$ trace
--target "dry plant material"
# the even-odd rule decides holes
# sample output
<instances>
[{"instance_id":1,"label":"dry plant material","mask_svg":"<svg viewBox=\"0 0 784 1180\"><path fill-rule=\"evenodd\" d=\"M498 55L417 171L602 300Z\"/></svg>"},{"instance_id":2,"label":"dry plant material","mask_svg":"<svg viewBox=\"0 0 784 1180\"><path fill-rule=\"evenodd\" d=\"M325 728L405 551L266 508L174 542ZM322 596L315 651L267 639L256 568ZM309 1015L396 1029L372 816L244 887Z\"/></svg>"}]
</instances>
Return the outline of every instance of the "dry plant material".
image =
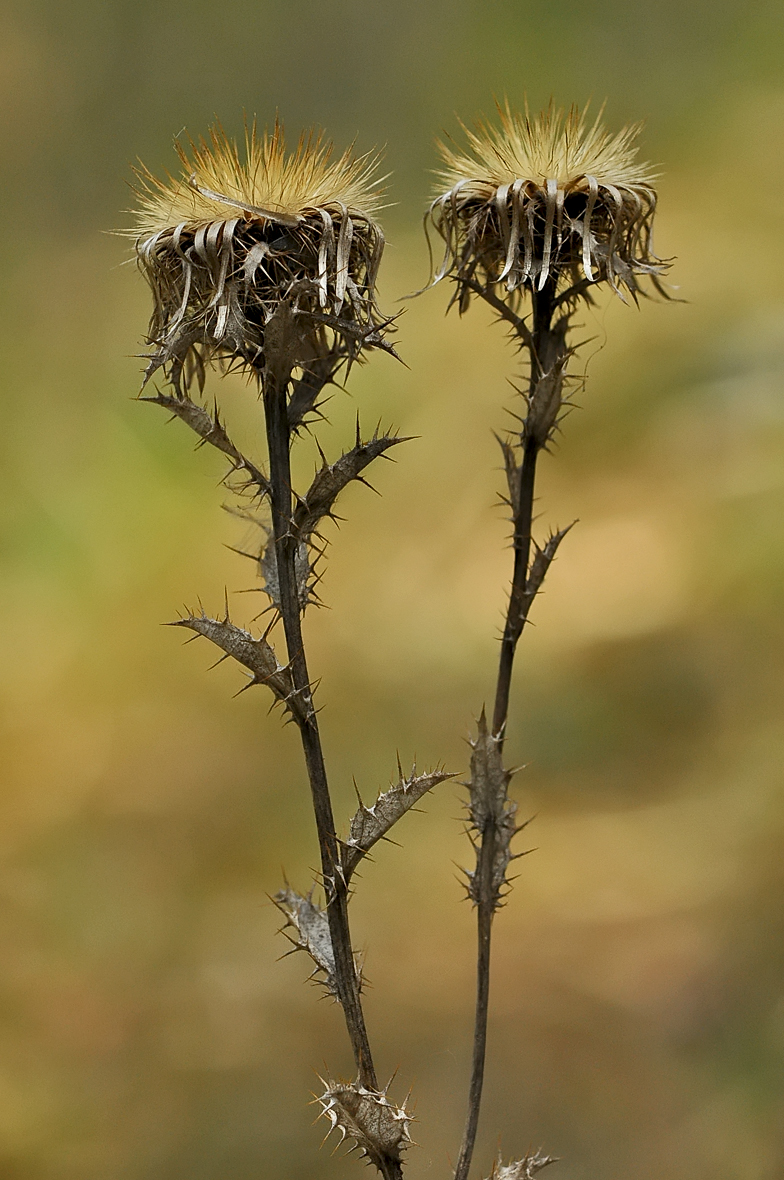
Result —
<instances>
[{"instance_id":1,"label":"dry plant material","mask_svg":"<svg viewBox=\"0 0 784 1180\"><path fill-rule=\"evenodd\" d=\"M498 108L498 124L481 121L464 130L467 145L439 144L442 161L437 191L425 217L425 229L433 228L444 242L444 257L432 283L448 278L454 282L452 304L465 313L474 298L482 299L509 328L512 341L528 360L527 380L517 391L521 399L514 431L498 439L503 456L514 553L513 576L502 640L491 724L482 711L472 749L467 829L476 853L475 868L466 872L468 895L476 907L478 940L474 1048L465 1128L454 1180L468 1180L478 1126L486 1055L492 921L510 887L511 841L516 832L516 803L507 796L512 773L503 765L514 657L531 608L568 528L556 531L541 545L531 537L537 460L555 436L579 379L571 376L568 368L578 346L570 341L575 311L602 284L637 301L649 282L655 292L668 297L660 279L670 265L653 254L652 233L657 199L651 167L637 162L637 126L612 135L602 126L601 115L590 125L584 111L549 108L537 116L514 113L507 105ZM537 1153L506 1165L497 1160L490 1180L528 1180L554 1159Z\"/></svg>"},{"instance_id":2,"label":"dry plant material","mask_svg":"<svg viewBox=\"0 0 784 1180\"><path fill-rule=\"evenodd\" d=\"M261 540L252 558L269 600L269 626L258 638L225 617L213 619L203 611L189 613L175 623L206 639L248 675L246 687L265 685L299 731L316 821L322 871L305 896L286 883L273 900L285 916L285 934L313 963L313 975L342 1008L356 1068L356 1081L326 1083L321 1108L333 1128L372 1163L385 1180L401 1180L401 1152L409 1142L409 1111L393 1104L379 1086L362 1006L362 980L348 925L349 881L368 854L430 789L451 776L441 770L403 775L368 808L360 802L344 841L337 835L302 627L304 612L314 602L326 545L322 530L343 490L404 439L378 431L363 440L358 428L354 444L332 463L324 455L309 487L298 492L292 487L290 451L301 434L318 422L325 389L373 348L395 354L389 339L392 324L377 309L375 286L385 240L377 220L380 205L375 156L336 155L319 134L303 135L293 153L286 150L282 126L277 121L271 133L248 128L242 149L217 126L206 139L178 149L183 174L161 180L140 168L135 253L153 296L146 379L161 375L166 386L145 399L161 406L229 460L228 486L243 499L237 513L259 525ZM242 453L229 436L217 403L203 404L204 385L209 368L244 371L261 396L267 445L266 464Z\"/></svg>"},{"instance_id":3,"label":"dry plant material","mask_svg":"<svg viewBox=\"0 0 784 1180\"><path fill-rule=\"evenodd\" d=\"M504 1165L500 1158L496 1161L489 1180L532 1180L541 1169L557 1161L558 1159L537 1153L527 1154L523 1159Z\"/></svg>"},{"instance_id":4,"label":"dry plant material","mask_svg":"<svg viewBox=\"0 0 784 1180\"><path fill-rule=\"evenodd\" d=\"M401 1163L401 1152L412 1143L409 1130L412 1115L403 1107L397 1107L387 1099L387 1091L372 1090L360 1084L330 1081L324 1083L325 1091L317 1100L321 1107L321 1115L330 1122L330 1132L338 1132L341 1142L348 1140L351 1150L359 1149L361 1158L366 1158L382 1172L385 1158Z\"/></svg>"},{"instance_id":5,"label":"dry plant material","mask_svg":"<svg viewBox=\"0 0 784 1180\"><path fill-rule=\"evenodd\" d=\"M541 292L549 281L583 291L592 283L607 281L619 294L624 287L635 299L641 290L640 280L648 277L663 294L658 278L668 266L653 254L652 229L657 200L652 169L636 161L639 126L627 127L613 137L601 124L602 111L591 125L575 106L566 113L551 106L536 117L512 112L508 105L498 108L499 126L479 120L473 129L465 128L466 149L439 143L443 164L438 173L440 191L429 207L428 218L445 243L445 255L436 280L454 273L461 310L465 310L477 283L482 286L503 284L506 295L526 287Z\"/></svg>"},{"instance_id":6,"label":"dry plant material","mask_svg":"<svg viewBox=\"0 0 784 1180\"><path fill-rule=\"evenodd\" d=\"M349 149L336 159L331 146L317 133L302 136L294 153L287 153L282 125L276 122L273 131L260 134L254 124L247 129L243 154L219 125L211 128L208 139L177 146L183 176L160 181L142 166L138 170L137 257L153 293L148 377L161 368L178 394L188 391L194 380L203 387L205 366L216 359L253 371L263 366L267 328L282 300L297 313L296 352L305 372L323 385L347 358L358 357L363 346L387 347L375 301L375 285L385 241L375 217L381 205L374 156L354 157Z\"/></svg>"}]
</instances>

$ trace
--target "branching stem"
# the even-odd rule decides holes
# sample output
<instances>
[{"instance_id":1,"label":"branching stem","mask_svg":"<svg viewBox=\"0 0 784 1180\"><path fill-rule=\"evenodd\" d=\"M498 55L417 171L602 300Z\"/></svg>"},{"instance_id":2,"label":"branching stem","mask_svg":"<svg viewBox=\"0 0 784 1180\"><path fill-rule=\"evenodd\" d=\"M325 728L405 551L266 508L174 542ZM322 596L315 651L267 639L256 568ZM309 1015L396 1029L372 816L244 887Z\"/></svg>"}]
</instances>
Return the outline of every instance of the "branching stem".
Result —
<instances>
[{"instance_id":1,"label":"branching stem","mask_svg":"<svg viewBox=\"0 0 784 1180\"><path fill-rule=\"evenodd\" d=\"M519 491L513 504L513 533L514 567L499 661L492 727L493 736L502 747L505 735L515 654L534 597L528 584L531 559L536 464L541 442L524 430L522 434L523 457L519 475ZM498 832L494 823L488 822L482 832L476 867L480 899L477 905L477 981L473 1053L466 1124L453 1180L468 1180L478 1127L485 1068L490 982L490 967L492 923L497 901L493 887L493 868L497 853ZM530 332L521 318L514 315L490 289L478 288L478 293L513 326L530 357L530 401L543 374L542 358L549 357L552 318L555 307L555 291L551 280L541 292L533 292L533 327Z\"/></svg>"}]
</instances>

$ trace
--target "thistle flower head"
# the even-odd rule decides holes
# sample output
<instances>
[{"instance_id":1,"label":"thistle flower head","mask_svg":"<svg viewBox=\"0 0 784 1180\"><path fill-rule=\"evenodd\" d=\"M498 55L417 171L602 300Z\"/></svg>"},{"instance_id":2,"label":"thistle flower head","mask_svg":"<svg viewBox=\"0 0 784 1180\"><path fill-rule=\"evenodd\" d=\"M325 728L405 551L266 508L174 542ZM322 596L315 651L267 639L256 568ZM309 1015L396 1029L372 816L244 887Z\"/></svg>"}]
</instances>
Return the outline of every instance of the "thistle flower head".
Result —
<instances>
[{"instance_id":1,"label":"thistle flower head","mask_svg":"<svg viewBox=\"0 0 784 1180\"><path fill-rule=\"evenodd\" d=\"M363 346L381 345L383 324L375 303L375 283L385 240L375 218L381 206L376 155L355 156L350 148L338 157L320 133L303 134L294 152L287 152L282 125L276 121L272 131L258 132L255 124L246 128L243 150L216 124L206 139L177 146L183 174L160 180L142 166L137 170L136 254L153 294L153 311L148 334L152 348L146 377L162 367L178 391L203 373L205 363L218 359L252 369L264 366L265 325L284 301L298 317L302 363L331 350L337 360L355 356Z\"/></svg>"},{"instance_id":2,"label":"thistle flower head","mask_svg":"<svg viewBox=\"0 0 784 1180\"><path fill-rule=\"evenodd\" d=\"M650 276L655 283L667 266L652 253L652 224L656 206L655 177L649 166L636 162L638 126L628 127L613 136L601 125L601 113L591 125L575 106L567 113L552 106L535 117L513 113L508 105L498 108L498 126L481 121L465 129L467 148L438 144L444 166L437 172L439 188L427 215L447 247L436 282L451 272L458 282L461 311L466 307L473 290L504 283L508 293L542 289L546 283L579 288L578 295L594 283L606 281L618 292L624 287L636 298L641 277Z\"/></svg>"}]
</instances>

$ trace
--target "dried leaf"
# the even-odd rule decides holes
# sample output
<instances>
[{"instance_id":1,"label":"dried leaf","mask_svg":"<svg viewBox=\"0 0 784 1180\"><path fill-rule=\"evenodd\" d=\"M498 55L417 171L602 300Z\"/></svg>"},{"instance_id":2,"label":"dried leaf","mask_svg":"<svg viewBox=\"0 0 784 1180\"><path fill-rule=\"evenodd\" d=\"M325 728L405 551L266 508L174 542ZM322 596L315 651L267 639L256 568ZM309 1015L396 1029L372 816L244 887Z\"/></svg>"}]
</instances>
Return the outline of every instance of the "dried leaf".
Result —
<instances>
[{"instance_id":1,"label":"dried leaf","mask_svg":"<svg viewBox=\"0 0 784 1180\"><path fill-rule=\"evenodd\" d=\"M542 447L551 439L563 405L563 394L566 366L573 350L566 345L565 339L571 317L567 314L561 317L549 331L542 334L539 354L536 358L538 374L527 397L527 414L523 427L523 439L534 439L538 447Z\"/></svg>"},{"instance_id":2,"label":"dried leaf","mask_svg":"<svg viewBox=\"0 0 784 1180\"><path fill-rule=\"evenodd\" d=\"M326 911L313 902L311 896L303 897L287 885L274 896L273 900L286 917L287 923L284 933L297 948L305 950L316 965L317 972L323 974L320 980L333 996L338 997L334 954Z\"/></svg>"},{"instance_id":3,"label":"dried leaf","mask_svg":"<svg viewBox=\"0 0 784 1180\"><path fill-rule=\"evenodd\" d=\"M534 1155L527 1153L523 1159L503 1165L500 1156L495 1164L489 1180L532 1180L538 1171L549 1165L558 1161L557 1157L546 1156L537 1151Z\"/></svg>"},{"instance_id":4,"label":"dried leaf","mask_svg":"<svg viewBox=\"0 0 784 1180\"><path fill-rule=\"evenodd\" d=\"M305 710L295 689L290 669L278 664L273 648L264 637L256 639L247 631L234 625L228 620L215 620L202 613L177 620L169 625L185 627L207 638L229 656L249 670L252 674L251 684L266 684L279 699L299 722L305 719Z\"/></svg>"},{"instance_id":5,"label":"dried leaf","mask_svg":"<svg viewBox=\"0 0 784 1180\"><path fill-rule=\"evenodd\" d=\"M293 515L293 532L299 537L306 540L310 538L322 519L332 514L335 503L342 490L351 482L360 478L362 472L376 458L397 444L409 440L396 436L375 434L370 440L363 442L358 439L356 445L331 465L325 459L306 494L299 501Z\"/></svg>"},{"instance_id":6,"label":"dried leaf","mask_svg":"<svg viewBox=\"0 0 784 1180\"><path fill-rule=\"evenodd\" d=\"M273 535L265 529L268 537L260 558L260 567L264 582L264 591L277 609L281 611L281 601L276 548ZM300 607L303 611L314 599L312 584L312 567L307 546L304 541L300 541L297 546L294 564L297 594Z\"/></svg>"},{"instance_id":7,"label":"dried leaf","mask_svg":"<svg viewBox=\"0 0 784 1180\"><path fill-rule=\"evenodd\" d=\"M572 524L558 531L550 536L543 548L535 544L535 554L529 570L524 593L524 606L523 611L524 619L527 618L531 603L540 589L550 565L555 557L560 543L573 526Z\"/></svg>"},{"instance_id":8,"label":"dried leaf","mask_svg":"<svg viewBox=\"0 0 784 1180\"><path fill-rule=\"evenodd\" d=\"M235 469L247 471L251 484L256 485L262 495L269 495L270 487L269 481L262 471L240 453L229 437L216 411L213 418L203 406L192 401L187 395L177 396L170 396L159 393L154 397L145 397L141 399L164 407L183 421L205 442L215 447L231 459Z\"/></svg>"},{"instance_id":9,"label":"dried leaf","mask_svg":"<svg viewBox=\"0 0 784 1180\"><path fill-rule=\"evenodd\" d=\"M396 822L436 785L455 776L443 771L435 771L417 776L414 769L409 778L400 777L399 781L379 796L371 807L361 805L351 820L349 837L342 848L342 868L347 882L360 862L371 848L389 832Z\"/></svg>"},{"instance_id":10,"label":"dried leaf","mask_svg":"<svg viewBox=\"0 0 784 1180\"><path fill-rule=\"evenodd\" d=\"M470 826L477 835L477 872L466 871L469 896L475 904L488 903L497 908L502 900L508 866L512 859L511 841L517 830L516 821L517 803L508 798L508 785L514 773L503 768L500 740L488 731L484 709L479 719L477 738L471 742L472 751L469 786L469 809ZM485 888L479 868L483 840L492 839L492 870L488 884L490 896L483 896Z\"/></svg>"},{"instance_id":11,"label":"dried leaf","mask_svg":"<svg viewBox=\"0 0 784 1180\"><path fill-rule=\"evenodd\" d=\"M472 826L481 835L488 823L497 823L502 819L507 799L507 790L513 774L503 768L500 740L489 732L484 709L478 721L477 738L471 741L471 757L469 789L469 812Z\"/></svg>"},{"instance_id":12,"label":"dried leaf","mask_svg":"<svg viewBox=\"0 0 784 1180\"><path fill-rule=\"evenodd\" d=\"M405 1107L397 1107L387 1099L387 1092L370 1090L359 1083L328 1081L322 1080L326 1091L317 1099L321 1106L321 1116L330 1120L330 1131L337 1130L343 1142L347 1137L352 1141L350 1150L359 1149L380 1171L388 1160L400 1162L401 1153L411 1142L409 1127L412 1117Z\"/></svg>"},{"instance_id":13,"label":"dried leaf","mask_svg":"<svg viewBox=\"0 0 784 1180\"><path fill-rule=\"evenodd\" d=\"M496 436L502 451L509 494L509 504L512 510L512 519L516 519L520 510L520 503L522 468L522 464L518 463L517 456L517 448L501 437Z\"/></svg>"},{"instance_id":14,"label":"dried leaf","mask_svg":"<svg viewBox=\"0 0 784 1180\"><path fill-rule=\"evenodd\" d=\"M333 381L339 368L346 358L344 349L336 347L325 354L319 354L303 365L300 377L293 382L287 408L287 414L289 430L293 432L304 426L309 415L318 413L319 399L325 387Z\"/></svg>"}]
</instances>

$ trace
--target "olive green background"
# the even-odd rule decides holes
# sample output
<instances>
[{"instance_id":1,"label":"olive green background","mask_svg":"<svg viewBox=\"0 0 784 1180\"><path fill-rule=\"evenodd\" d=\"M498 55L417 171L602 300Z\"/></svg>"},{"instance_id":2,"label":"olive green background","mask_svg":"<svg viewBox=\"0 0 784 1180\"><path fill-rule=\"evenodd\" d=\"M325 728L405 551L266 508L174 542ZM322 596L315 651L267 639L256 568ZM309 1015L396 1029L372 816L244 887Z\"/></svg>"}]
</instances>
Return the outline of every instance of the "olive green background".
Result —
<instances>
[{"instance_id":1,"label":"olive green background","mask_svg":"<svg viewBox=\"0 0 784 1180\"><path fill-rule=\"evenodd\" d=\"M489 1067L475 1177L486 1177L499 1142L506 1158L537 1146L563 1158L551 1174L565 1180L775 1180L784 1173L784 787L784 312L782 194L784 8L776 1L504 0L174 2L9 0L0 15L1 321L0 676L3 783L0 830L0 1176L5 1180L307 1180L364 1174L359 1161L322 1149L309 1098L320 1073L351 1070L338 1011L306 982L308 963L285 950L269 895L287 878L305 890L317 852L297 740L257 689L233 700L241 675L161 624L198 600L219 611L226 586L237 622L262 609L250 566L225 547L247 541L243 525L223 511L222 464L155 408L136 403L149 299L124 241L105 232L129 223L131 162L170 166L173 134L203 131L214 114L237 133L244 110L267 122L280 110L291 138L314 121L342 144L384 145L391 181L381 302L399 311L399 348L408 368L377 355L333 399L320 440L331 457L350 439L355 414L417 437L373 475L382 499L359 486L347 492L322 591L329 609L311 612L306 625L337 809L344 825L353 807L353 776L366 799L390 781L396 757L465 771L471 722L491 694L510 558L494 429L504 428L521 364L482 309L446 318L447 286L400 305L428 276L420 219L429 190L434 138L507 96L514 105L604 101L610 126L644 118L643 154L662 165L657 242L685 302L628 307L604 297L581 317L587 385L542 473L538 534L576 518L521 647L507 744L527 828L515 891L496 923ZM472 1021L473 923L454 866L470 863L458 786L444 785L364 870L353 906L357 945L367 949L368 1017L381 1071L417 1103L411 1180L450 1176L463 1118ZM260 449L256 395L241 382L211 381L244 444ZM304 481L317 457L308 439L297 462Z\"/></svg>"}]
</instances>

